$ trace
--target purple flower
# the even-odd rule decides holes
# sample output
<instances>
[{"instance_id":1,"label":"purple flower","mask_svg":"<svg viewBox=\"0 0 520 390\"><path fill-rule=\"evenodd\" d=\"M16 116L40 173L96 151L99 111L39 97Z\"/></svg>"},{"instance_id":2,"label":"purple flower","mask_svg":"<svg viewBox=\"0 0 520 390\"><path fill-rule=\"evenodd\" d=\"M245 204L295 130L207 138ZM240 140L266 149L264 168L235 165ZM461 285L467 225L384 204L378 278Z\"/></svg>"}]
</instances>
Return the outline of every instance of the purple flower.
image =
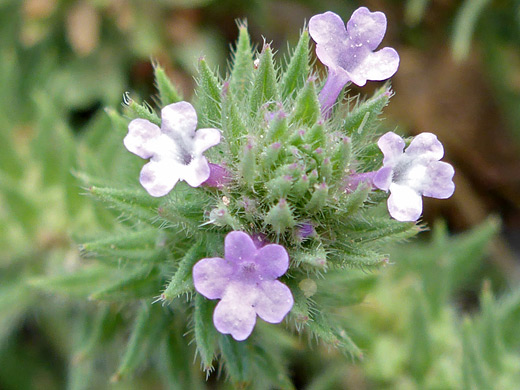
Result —
<instances>
[{"instance_id":1,"label":"purple flower","mask_svg":"<svg viewBox=\"0 0 520 390\"><path fill-rule=\"evenodd\" d=\"M415 221L420 217L422 210L422 196L444 199L449 197L453 194L455 186L452 180L454 173L454 169L450 164L439 161L444 156L444 148L433 133L422 133L416 136L403 153L405 142L401 137L391 131L379 138L378 145L384 156L382 168L378 170L373 179L373 184L379 189L391 192L388 202L388 209L391 216L400 221Z\"/></svg>"},{"instance_id":2,"label":"purple flower","mask_svg":"<svg viewBox=\"0 0 520 390\"><path fill-rule=\"evenodd\" d=\"M386 31L386 16L381 12L371 12L365 7L360 7L352 14L346 28L341 18L333 12L328 12L313 16L309 22L309 32L316 44L316 53L321 62L328 67L329 71L327 82L321 91L319 97L323 113L327 115L342 89L348 82L352 82L359 86L364 86L367 80L373 80L377 81L384 80L392 76L397 70L399 63L399 56L393 48L386 47L376 52L374 51L382 41Z\"/></svg>"},{"instance_id":3,"label":"purple flower","mask_svg":"<svg viewBox=\"0 0 520 390\"><path fill-rule=\"evenodd\" d=\"M141 170L140 182L150 195L158 197L168 194L179 180L183 180L193 187L198 187L210 177L210 169L207 159L202 155L204 151L220 142L220 131L212 128L200 129L196 132L197 120L197 114L192 105L186 102L179 102L164 107L161 112L162 121L161 128L145 119L136 119L131 121L128 127L129 131L124 140L125 147L131 152L144 159L151 159Z\"/></svg>"},{"instance_id":4,"label":"purple flower","mask_svg":"<svg viewBox=\"0 0 520 390\"><path fill-rule=\"evenodd\" d=\"M207 180L202 183L204 186L217 188L221 189L226 187L227 185L231 183L231 175L229 171L222 165L215 164L209 163L210 174Z\"/></svg>"},{"instance_id":5,"label":"purple flower","mask_svg":"<svg viewBox=\"0 0 520 390\"><path fill-rule=\"evenodd\" d=\"M257 248L249 235L240 231L232 231L225 237L225 258L205 258L196 263L193 269L193 278L195 289L208 299L222 299L215 308L213 319L216 329L223 334L231 334L234 339L240 341L244 340L251 334L256 322L256 315L270 323L280 323L291 309L294 301L290 290L287 286L276 279L287 271L289 264L289 258L287 252L283 246L275 244L270 244Z\"/></svg>"}]
</instances>

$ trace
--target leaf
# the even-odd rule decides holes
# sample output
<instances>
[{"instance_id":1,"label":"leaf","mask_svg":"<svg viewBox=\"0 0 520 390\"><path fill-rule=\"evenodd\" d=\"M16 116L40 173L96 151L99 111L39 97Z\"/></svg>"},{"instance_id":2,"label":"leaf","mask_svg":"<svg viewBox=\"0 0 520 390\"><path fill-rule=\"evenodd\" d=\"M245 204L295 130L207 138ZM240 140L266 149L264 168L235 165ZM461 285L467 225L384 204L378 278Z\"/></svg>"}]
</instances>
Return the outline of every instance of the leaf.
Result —
<instances>
[{"instance_id":1,"label":"leaf","mask_svg":"<svg viewBox=\"0 0 520 390\"><path fill-rule=\"evenodd\" d=\"M256 116L261 106L266 103L273 103L279 101L279 96L277 78L275 67L273 60L273 54L270 46L266 43L259 57L259 64L254 79L250 99L250 111L252 116Z\"/></svg>"},{"instance_id":2,"label":"leaf","mask_svg":"<svg viewBox=\"0 0 520 390\"><path fill-rule=\"evenodd\" d=\"M238 342L234 340L228 335L219 334L219 343L222 359L225 365L225 368L231 379L238 386L246 386L247 383L251 381L251 362L250 351L247 347L247 342Z\"/></svg>"},{"instance_id":3,"label":"leaf","mask_svg":"<svg viewBox=\"0 0 520 390\"><path fill-rule=\"evenodd\" d=\"M7 175L0 173L0 188L2 195L3 204L8 208L10 212L27 234L33 235L38 227L40 212L39 208L34 199L30 197L21 189L19 184Z\"/></svg>"},{"instance_id":4,"label":"leaf","mask_svg":"<svg viewBox=\"0 0 520 390\"><path fill-rule=\"evenodd\" d=\"M307 327L313 335L326 344L338 349L346 356L360 359L363 355L361 351L354 343L347 334L345 330L332 326L329 321L322 313L317 312L312 315L312 317L306 324Z\"/></svg>"},{"instance_id":5,"label":"leaf","mask_svg":"<svg viewBox=\"0 0 520 390\"><path fill-rule=\"evenodd\" d=\"M176 88L173 84L163 68L157 63L153 63L154 71L155 84L158 91L161 107L164 107L170 104L179 102L183 100L182 95Z\"/></svg>"},{"instance_id":6,"label":"leaf","mask_svg":"<svg viewBox=\"0 0 520 390\"><path fill-rule=\"evenodd\" d=\"M112 376L111 381L116 382L123 378L128 376L134 372L149 357L148 350L159 340L159 336L164 325L164 320L161 315L160 307L151 307L146 304L141 304L137 314L129 341L116 373Z\"/></svg>"},{"instance_id":7,"label":"leaf","mask_svg":"<svg viewBox=\"0 0 520 390\"><path fill-rule=\"evenodd\" d=\"M218 334L212 322L213 313L215 306L215 302L205 299L201 294L196 294L195 299L194 322L194 327L195 339L198 353L200 354L204 371L211 371L213 368L212 364L216 351Z\"/></svg>"},{"instance_id":8,"label":"leaf","mask_svg":"<svg viewBox=\"0 0 520 390\"><path fill-rule=\"evenodd\" d=\"M129 272L121 274L118 279L102 288L96 289L89 297L90 300L116 301L126 301L145 298L152 298L157 296L162 285L163 281L157 268L146 265Z\"/></svg>"},{"instance_id":9,"label":"leaf","mask_svg":"<svg viewBox=\"0 0 520 390\"><path fill-rule=\"evenodd\" d=\"M419 384L424 377L425 377L433 361L432 342L433 341L430 332L430 326L431 320L429 315L426 301L423 292L422 289L412 292L419 297L414 303L412 311L409 330L411 338L410 344L410 365L411 373Z\"/></svg>"},{"instance_id":10,"label":"leaf","mask_svg":"<svg viewBox=\"0 0 520 390\"><path fill-rule=\"evenodd\" d=\"M355 138L360 138L370 134L371 130L375 127L377 119L382 112L383 108L387 105L392 94L390 89L385 86L381 88L374 93L373 97L355 106L348 114L342 126L346 134Z\"/></svg>"},{"instance_id":11,"label":"leaf","mask_svg":"<svg viewBox=\"0 0 520 390\"><path fill-rule=\"evenodd\" d=\"M197 87L196 91L199 120L199 127L212 126L218 126L221 121L221 87L218 78L209 67L204 57L199 60L198 69L199 75L197 79Z\"/></svg>"},{"instance_id":12,"label":"leaf","mask_svg":"<svg viewBox=\"0 0 520 390\"><path fill-rule=\"evenodd\" d=\"M308 80L303 88L298 93L293 111L291 115L291 122L300 123L310 126L314 125L317 120L320 116L320 103L319 103L314 80ZM323 146L320 143L319 146Z\"/></svg>"},{"instance_id":13,"label":"leaf","mask_svg":"<svg viewBox=\"0 0 520 390\"><path fill-rule=\"evenodd\" d=\"M140 118L145 119L158 126L161 126L161 120L155 111L146 103L141 104L132 99L127 95L125 95L126 110L129 117L133 119Z\"/></svg>"},{"instance_id":14,"label":"leaf","mask_svg":"<svg viewBox=\"0 0 520 390\"><path fill-rule=\"evenodd\" d=\"M471 39L477 23L478 19L485 9L491 2L491 0L465 0L458 12L455 18L454 29L452 40L452 54L456 62L460 62L466 59L469 53L471 43Z\"/></svg>"},{"instance_id":15,"label":"leaf","mask_svg":"<svg viewBox=\"0 0 520 390\"><path fill-rule=\"evenodd\" d=\"M129 231L125 232L81 244L80 249L85 256L94 257L109 264L119 264L123 260L128 260L132 262L146 262L148 263L156 261L164 260L165 255L162 248L155 248L160 234L155 230L151 230Z\"/></svg>"},{"instance_id":16,"label":"leaf","mask_svg":"<svg viewBox=\"0 0 520 390\"><path fill-rule=\"evenodd\" d=\"M132 217L147 223L152 224L157 223L158 216L157 209L161 201L160 199L152 197L147 194L142 190L136 190L118 189L92 186L88 188L89 194L105 203L109 206L118 210L128 217Z\"/></svg>"},{"instance_id":17,"label":"leaf","mask_svg":"<svg viewBox=\"0 0 520 390\"><path fill-rule=\"evenodd\" d=\"M308 77L309 71L309 43L310 39L307 29L304 29L300 36L298 43L292 55L288 65L282 77L281 86L283 100L291 96L303 86L304 82Z\"/></svg>"},{"instance_id":18,"label":"leaf","mask_svg":"<svg viewBox=\"0 0 520 390\"><path fill-rule=\"evenodd\" d=\"M253 71L254 67L253 62L253 54L249 35L247 29L247 25L245 24L239 24L239 35L235 50L233 54L233 63L231 72L231 76L229 80L229 86L230 94L234 96L237 101L241 101L248 92L253 76Z\"/></svg>"},{"instance_id":19,"label":"leaf","mask_svg":"<svg viewBox=\"0 0 520 390\"><path fill-rule=\"evenodd\" d=\"M104 266L94 266L85 268L70 274L49 276L35 277L28 280L29 285L38 289L56 294L61 294L73 297L82 298L86 298L95 290L111 282L118 277L118 271Z\"/></svg>"},{"instance_id":20,"label":"leaf","mask_svg":"<svg viewBox=\"0 0 520 390\"><path fill-rule=\"evenodd\" d=\"M179 265L174 275L168 284L161 296L161 299L170 301L182 294L190 292L193 288L193 282L191 278L191 274L194 264L199 260L203 258L205 251L201 241L194 244L186 253L184 257L179 261Z\"/></svg>"}]
</instances>

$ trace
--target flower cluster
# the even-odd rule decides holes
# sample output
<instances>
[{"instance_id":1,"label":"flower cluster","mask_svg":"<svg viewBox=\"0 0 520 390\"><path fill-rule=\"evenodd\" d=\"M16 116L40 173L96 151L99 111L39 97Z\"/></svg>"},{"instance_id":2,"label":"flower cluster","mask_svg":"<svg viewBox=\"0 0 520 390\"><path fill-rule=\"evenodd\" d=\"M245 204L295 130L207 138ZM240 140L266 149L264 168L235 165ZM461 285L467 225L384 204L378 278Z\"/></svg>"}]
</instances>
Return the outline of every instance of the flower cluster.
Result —
<instances>
[{"instance_id":1,"label":"flower cluster","mask_svg":"<svg viewBox=\"0 0 520 390\"><path fill-rule=\"evenodd\" d=\"M329 198L346 197L362 186L367 190L389 191L388 208L390 215L398 221L417 221L422 213L422 196L445 198L451 196L454 190L452 165L439 161L444 155L443 147L433 134L423 133L416 137L405 150L405 140L390 131L377 141L383 155L383 167L372 172L353 172L350 162L351 138L335 129L326 134L332 109L345 85L350 82L363 86L369 80L384 80L396 73L400 58L394 49L386 47L376 52L386 32L386 16L362 7L355 11L346 26L338 15L328 12L312 17L309 22L309 33L316 43L316 55L328 69L327 80L318 95L314 86L315 79L309 77L295 104L309 104L289 114L283 113L284 103L271 104L280 96L268 88L255 89L250 98L253 116L259 111L264 119L266 136L260 135L265 150L255 155L257 144L244 133L225 133L225 144L238 155L221 165L209 162L203 153L221 142L221 131L214 128L197 129L197 112L191 104L184 102L169 104L161 110L161 128L145 119L136 119L130 122L124 144L129 151L149 161L141 170L140 183L152 197L166 196L181 179L193 187L204 185L217 188L207 192L218 197L216 209L204 211L211 221L197 226L201 227L211 223L218 227L219 240L224 239L224 257L204 257L194 265L192 271L193 286L198 293L209 299L220 299L213 314L213 323L218 331L240 341L249 337L255 327L257 315L268 323L280 323L293 307L293 295L290 288L279 280L289 269L289 252L296 266L302 262L324 268L327 251L321 248L320 233L328 221L319 220L322 211L330 205ZM269 68L269 48L265 47L264 60L253 63L250 50L238 63L262 74L258 79L277 84L274 67ZM222 98L233 93L243 93L243 81L224 83ZM315 252L296 259L292 251L320 242ZM260 192L255 189L255 169L266 169L265 183L259 184ZM302 285L308 297L316 292L316 283L310 279ZM249 199L263 191L267 193L266 199ZM258 93L267 94L268 103L262 105ZM218 101L216 110L209 111L212 115L225 106ZM230 110L226 119L240 114ZM275 106L281 112L273 113L268 107ZM209 99L212 105L217 99L218 93ZM288 120L294 120L298 126L288 126ZM293 215L293 199L299 208ZM277 166L275 162L287 156L286 160ZM389 91L381 95L388 102ZM239 218L231 214L241 209ZM262 207L254 218L249 215ZM236 138L241 137L245 140L242 145ZM250 229L255 233L251 235L243 231ZM240 188L242 178L247 184ZM231 196L234 202L228 210ZM284 242L284 246L269 241ZM324 237L336 236L327 232ZM294 135L285 134L294 130Z\"/></svg>"}]
</instances>

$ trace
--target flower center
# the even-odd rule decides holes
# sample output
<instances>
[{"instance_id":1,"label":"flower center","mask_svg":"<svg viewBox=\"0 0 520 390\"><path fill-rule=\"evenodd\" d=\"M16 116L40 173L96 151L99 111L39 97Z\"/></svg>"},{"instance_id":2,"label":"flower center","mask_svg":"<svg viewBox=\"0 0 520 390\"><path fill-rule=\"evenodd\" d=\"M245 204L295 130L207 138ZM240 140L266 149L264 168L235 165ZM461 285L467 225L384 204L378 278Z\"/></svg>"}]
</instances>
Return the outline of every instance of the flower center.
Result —
<instances>
[{"instance_id":1,"label":"flower center","mask_svg":"<svg viewBox=\"0 0 520 390\"><path fill-rule=\"evenodd\" d=\"M250 262L242 264L242 269L247 272L250 273L252 273L256 271L257 270L257 266L256 264L252 262Z\"/></svg>"}]
</instances>

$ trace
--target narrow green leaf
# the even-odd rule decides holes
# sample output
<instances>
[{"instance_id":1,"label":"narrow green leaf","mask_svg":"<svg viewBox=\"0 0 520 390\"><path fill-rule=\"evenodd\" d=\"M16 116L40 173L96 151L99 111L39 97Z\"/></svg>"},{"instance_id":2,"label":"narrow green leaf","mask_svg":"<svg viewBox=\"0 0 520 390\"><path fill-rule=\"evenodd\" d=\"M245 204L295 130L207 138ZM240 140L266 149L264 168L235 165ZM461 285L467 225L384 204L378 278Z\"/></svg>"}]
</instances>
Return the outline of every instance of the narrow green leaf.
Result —
<instances>
[{"instance_id":1,"label":"narrow green leaf","mask_svg":"<svg viewBox=\"0 0 520 390\"><path fill-rule=\"evenodd\" d=\"M234 95L228 94L223 102L222 128L223 136L223 142L227 143L232 156L238 156L241 145L242 146L244 137L248 132L248 128L239 111Z\"/></svg>"},{"instance_id":2,"label":"narrow green leaf","mask_svg":"<svg viewBox=\"0 0 520 390\"><path fill-rule=\"evenodd\" d=\"M427 7L431 0L407 0L405 8L405 19L406 23L412 27L414 27L421 22L426 12Z\"/></svg>"},{"instance_id":3,"label":"narrow green leaf","mask_svg":"<svg viewBox=\"0 0 520 390\"><path fill-rule=\"evenodd\" d=\"M195 91L198 101L199 127L216 126L221 123L221 86L217 76L214 73L209 67L205 59L206 58L200 58L198 65L198 69L199 75L197 79L198 86L196 92Z\"/></svg>"},{"instance_id":4,"label":"narrow green leaf","mask_svg":"<svg viewBox=\"0 0 520 390\"><path fill-rule=\"evenodd\" d=\"M152 224L158 219L157 207L159 207L161 200L150 196L142 190L133 190L106 188L93 186L88 189L89 194L105 203L109 206L121 212L126 216L130 216L139 220Z\"/></svg>"},{"instance_id":5,"label":"narrow green leaf","mask_svg":"<svg viewBox=\"0 0 520 390\"><path fill-rule=\"evenodd\" d=\"M74 168L71 164L70 156L75 153L72 132L68 127L65 121L65 114L59 110L57 105L45 92L39 91L33 96L37 107L37 133L31 145L32 154L40 161L42 172L43 183L46 185L62 183L66 174L70 174L70 171Z\"/></svg>"},{"instance_id":6,"label":"narrow green leaf","mask_svg":"<svg viewBox=\"0 0 520 390\"><path fill-rule=\"evenodd\" d=\"M345 223L345 227L348 232L349 239L353 242L358 243L364 243L384 239L400 240L410 238L420 232L421 228L414 223L405 223L387 218L362 218L352 217L349 221Z\"/></svg>"},{"instance_id":7,"label":"narrow green leaf","mask_svg":"<svg viewBox=\"0 0 520 390\"><path fill-rule=\"evenodd\" d=\"M90 355L94 352L97 347L101 346L101 342L104 332L106 326L108 322L110 322L112 315L109 305L102 305L97 311L93 320L89 334L85 341L81 347L74 355L73 360L76 364L79 362L83 361Z\"/></svg>"},{"instance_id":8,"label":"narrow green leaf","mask_svg":"<svg viewBox=\"0 0 520 390\"><path fill-rule=\"evenodd\" d=\"M8 282L3 281L0 287L0 349L4 347L6 342L14 331L18 328L18 324L24 317L25 313L29 310L30 306L40 299L38 296L29 290L24 282L19 280Z\"/></svg>"},{"instance_id":9,"label":"narrow green leaf","mask_svg":"<svg viewBox=\"0 0 520 390\"><path fill-rule=\"evenodd\" d=\"M145 119L153 123L158 126L162 125L161 124L161 120L155 111L146 103L141 104L132 99L127 95L125 95L125 99L127 115L133 119L140 118Z\"/></svg>"},{"instance_id":10,"label":"narrow green leaf","mask_svg":"<svg viewBox=\"0 0 520 390\"><path fill-rule=\"evenodd\" d=\"M249 139L247 143L243 148L241 159L239 166L240 174L246 185L251 188L253 187L256 179L257 174L257 170L256 168L257 164L256 159L256 146L253 140Z\"/></svg>"},{"instance_id":11,"label":"narrow green leaf","mask_svg":"<svg viewBox=\"0 0 520 390\"><path fill-rule=\"evenodd\" d=\"M257 71L256 69L250 100L250 111L252 116L256 116L261 106L266 103L273 103L279 101L279 96L277 78L275 67L273 60L273 54L270 46L266 43L259 57L259 63Z\"/></svg>"},{"instance_id":12,"label":"narrow green leaf","mask_svg":"<svg viewBox=\"0 0 520 390\"><path fill-rule=\"evenodd\" d=\"M160 235L156 230L145 230L136 232L132 231L118 234L81 244L79 248L83 255L89 257L93 257L105 263L112 265L120 265L122 261L128 261L138 263L149 263L153 262L164 261L165 256L164 251L165 248L157 248L156 245Z\"/></svg>"},{"instance_id":13,"label":"narrow green leaf","mask_svg":"<svg viewBox=\"0 0 520 390\"><path fill-rule=\"evenodd\" d=\"M409 330L411 336L410 345L409 363L411 369L411 373L419 384L424 377L425 377L432 363L433 358L432 351L432 339L430 332L429 325L431 321L429 316L427 304L422 289L413 293L418 296L412 311L412 317L410 321L411 328Z\"/></svg>"},{"instance_id":14,"label":"narrow green leaf","mask_svg":"<svg viewBox=\"0 0 520 390\"><path fill-rule=\"evenodd\" d=\"M465 0L459 10L455 20L452 42L452 54L456 62L460 62L467 58L470 49L471 39L477 23L478 19L485 9L491 2L491 0Z\"/></svg>"},{"instance_id":15,"label":"narrow green leaf","mask_svg":"<svg viewBox=\"0 0 520 390\"><path fill-rule=\"evenodd\" d=\"M129 120L115 110L110 108L105 108L105 111L108 116L109 117L112 124L112 128L117 131L117 133L122 135L126 135L128 131L128 128Z\"/></svg>"},{"instance_id":16,"label":"narrow green leaf","mask_svg":"<svg viewBox=\"0 0 520 390\"><path fill-rule=\"evenodd\" d=\"M112 382L116 382L132 374L148 357L147 351L157 340L160 329L164 326L160 324L161 319L160 312L160 308L153 308L146 304L141 304L135 320L133 329L125 351L120 364L116 372L111 379Z\"/></svg>"},{"instance_id":17,"label":"narrow green leaf","mask_svg":"<svg viewBox=\"0 0 520 390\"><path fill-rule=\"evenodd\" d=\"M24 168L24 163L21 157L15 148L12 136L15 130L10 128L10 125L5 118L0 118L0 143L2 146L2 153L0 153L0 169L2 173L14 179L19 178L23 175Z\"/></svg>"},{"instance_id":18,"label":"narrow green leaf","mask_svg":"<svg viewBox=\"0 0 520 390\"><path fill-rule=\"evenodd\" d=\"M320 116L320 106L314 80L309 79L303 88L299 92L296 99L294 110L291 115L291 120L292 122L305 124L310 126L314 125Z\"/></svg>"},{"instance_id":19,"label":"narrow green leaf","mask_svg":"<svg viewBox=\"0 0 520 390\"><path fill-rule=\"evenodd\" d=\"M356 105L348 114L342 126L347 135L359 138L364 134L370 134L370 130L374 128L377 122L378 117L381 113L384 107L387 105L392 94L391 90L386 87L384 87L375 92L374 96L362 103Z\"/></svg>"},{"instance_id":20,"label":"narrow green leaf","mask_svg":"<svg viewBox=\"0 0 520 390\"><path fill-rule=\"evenodd\" d=\"M491 285L489 281L485 281L480 298L481 308L481 337L482 357L494 370L498 372L502 369L501 365L503 356L505 355L505 350L500 331L500 324L499 319L497 316L497 310L498 306L492 294Z\"/></svg>"},{"instance_id":21,"label":"narrow green leaf","mask_svg":"<svg viewBox=\"0 0 520 390\"><path fill-rule=\"evenodd\" d=\"M245 387L251 379L251 362L250 351L247 347L247 342L238 342L234 340L228 335L219 334L219 344L221 352L221 356L225 364L225 368L231 379L237 387Z\"/></svg>"},{"instance_id":22,"label":"narrow green leaf","mask_svg":"<svg viewBox=\"0 0 520 390\"><path fill-rule=\"evenodd\" d=\"M28 280L29 285L38 289L56 294L60 294L80 298L87 298L94 290L113 282L113 280L118 278L118 271L108 267L102 266L96 266L83 269L74 273L49 277L36 277Z\"/></svg>"},{"instance_id":23,"label":"narrow green leaf","mask_svg":"<svg viewBox=\"0 0 520 390\"><path fill-rule=\"evenodd\" d=\"M306 325L312 334L326 344L336 348L342 352L345 356L358 358L359 359L363 357L361 350L357 347L348 335L345 330L332 326L327 318L321 313L318 312L313 314L312 319L306 323Z\"/></svg>"},{"instance_id":24,"label":"narrow green leaf","mask_svg":"<svg viewBox=\"0 0 520 390\"><path fill-rule=\"evenodd\" d=\"M284 100L292 95L302 87L309 74L309 35L307 29L304 29L300 37L299 41L292 55L288 65L282 77L282 96Z\"/></svg>"},{"instance_id":25,"label":"narrow green leaf","mask_svg":"<svg viewBox=\"0 0 520 390\"><path fill-rule=\"evenodd\" d=\"M186 331L185 326L185 318L180 317L177 312L177 315L173 315L169 322L169 327L164 342L162 343L161 354L158 364L160 368L159 373L163 375L166 379L167 389L192 390L204 389L207 385L201 377L199 368L193 362L193 349L189 348L184 335Z\"/></svg>"},{"instance_id":26,"label":"narrow green leaf","mask_svg":"<svg viewBox=\"0 0 520 390\"><path fill-rule=\"evenodd\" d=\"M462 325L462 344L463 348L462 367L462 371L464 387L462 388L465 390L484 390L493 389L493 385L489 378L488 367L483 364L482 357L480 351L477 351L477 345L473 333L473 326L472 321L466 317Z\"/></svg>"},{"instance_id":27,"label":"narrow green leaf","mask_svg":"<svg viewBox=\"0 0 520 390\"><path fill-rule=\"evenodd\" d=\"M247 29L247 25L245 24L239 24L239 35L235 50L233 54L233 63L229 85L230 92L239 102L246 95L250 86L253 76L253 71L254 67L253 62L253 54L249 35Z\"/></svg>"},{"instance_id":28,"label":"narrow green leaf","mask_svg":"<svg viewBox=\"0 0 520 390\"><path fill-rule=\"evenodd\" d=\"M105 287L95 290L89 297L90 300L116 301L123 301L147 298L153 298L157 296L163 282L157 269L147 265L136 269L132 272L121 275L116 281L111 283Z\"/></svg>"},{"instance_id":29,"label":"narrow green leaf","mask_svg":"<svg viewBox=\"0 0 520 390\"><path fill-rule=\"evenodd\" d=\"M213 324L212 317L216 302L208 300L199 294L196 294L195 299L194 322L195 339L198 353L200 354L204 371L211 371L213 368L212 364L216 351L218 334Z\"/></svg>"},{"instance_id":30,"label":"narrow green leaf","mask_svg":"<svg viewBox=\"0 0 520 390\"><path fill-rule=\"evenodd\" d=\"M35 199L32 199L20 188L19 184L10 177L0 172L0 187L3 203L9 210L13 217L19 222L21 227L25 230L27 234L32 235L35 233L39 223L38 221L40 212L38 206L35 202Z\"/></svg>"},{"instance_id":31,"label":"narrow green leaf","mask_svg":"<svg viewBox=\"0 0 520 390\"><path fill-rule=\"evenodd\" d=\"M254 350L252 356L254 358L260 377L256 382L264 381L267 385L271 384L273 387L286 390L291 390L295 389L291 379L287 373L287 370L279 354L275 354L272 350L268 350L261 345L254 345Z\"/></svg>"},{"instance_id":32,"label":"narrow green leaf","mask_svg":"<svg viewBox=\"0 0 520 390\"><path fill-rule=\"evenodd\" d=\"M163 68L157 63L154 63L154 74L156 87L159 93L159 96L161 107L174 103L179 102L183 100L182 95L175 87Z\"/></svg>"},{"instance_id":33,"label":"narrow green leaf","mask_svg":"<svg viewBox=\"0 0 520 390\"><path fill-rule=\"evenodd\" d=\"M202 242L196 242L186 253L184 257L179 261L179 265L173 277L168 284L161 296L162 300L170 301L182 294L190 292L193 288L193 283L191 278L191 274L194 264L199 260L203 258L205 251Z\"/></svg>"}]
</instances>

